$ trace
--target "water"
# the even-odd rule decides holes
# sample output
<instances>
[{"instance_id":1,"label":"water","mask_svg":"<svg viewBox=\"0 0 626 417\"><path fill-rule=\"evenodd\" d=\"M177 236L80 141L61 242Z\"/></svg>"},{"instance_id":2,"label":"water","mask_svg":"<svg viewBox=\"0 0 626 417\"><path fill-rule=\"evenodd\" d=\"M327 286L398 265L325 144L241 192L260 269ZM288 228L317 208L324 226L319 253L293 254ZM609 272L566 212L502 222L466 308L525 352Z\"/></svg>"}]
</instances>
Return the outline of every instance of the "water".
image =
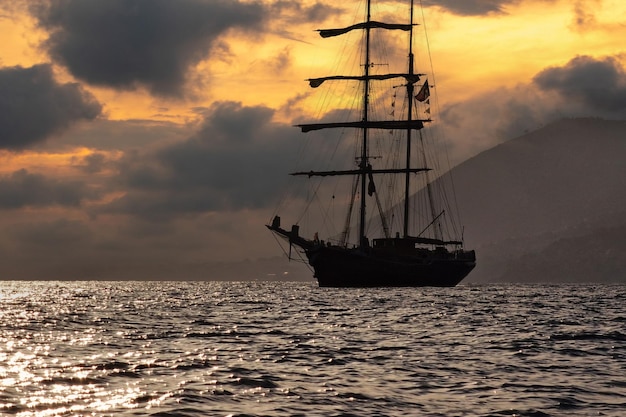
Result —
<instances>
[{"instance_id":1,"label":"water","mask_svg":"<svg viewBox=\"0 0 626 417\"><path fill-rule=\"evenodd\" d=\"M0 282L0 414L23 416L224 416L228 415L251 416L381 416L623 416L626 411L626 317L623 307L626 299L626 286L591 285L581 286L461 286L450 289L322 289L302 283L246 283Z\"/></svg>"}]
</instances>

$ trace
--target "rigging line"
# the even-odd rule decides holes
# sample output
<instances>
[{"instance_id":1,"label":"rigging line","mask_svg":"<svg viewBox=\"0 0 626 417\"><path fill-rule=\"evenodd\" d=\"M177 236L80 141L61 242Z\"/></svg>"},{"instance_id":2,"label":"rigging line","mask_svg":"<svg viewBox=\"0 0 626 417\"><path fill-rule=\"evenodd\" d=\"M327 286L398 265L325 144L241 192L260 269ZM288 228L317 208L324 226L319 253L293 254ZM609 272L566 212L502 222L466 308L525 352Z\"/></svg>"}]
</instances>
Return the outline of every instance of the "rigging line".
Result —
<instances>
[{"instance_id":1,"label":"rigging line","mask_svg":"<svg viewBox=\"0 0 626 417\"><path fill-rule=\"evenodd\" d=\"M286 200L287 200L289 187L290 184L287 184L288 185L284 190L282 193L281 197L279 198L277 206L274 210L269 220L268 219L268 224L270 224L273 218L280 212L281 212ZM289 177L288 182L290 183L294 179L290 178Z\"/></svg>"},{"instance_id":2,"label":"rigging line","mask_svg":"<svg viewBox=\"0 0 626 417\"><path fill-rule=\"evenodd\" d=\"M432 57L426 24L424 9L422 0L420 0L420 6L422 17L422 22L424 26L424 30L427 48L431 70L431 74L434 84L437 85L434 70ZM450 173L450 181L453 195L454 203L454 209L455 215L458 219L459 223L462 224L461 215L459 210L458 201L456 194L455 186L453 178ZM447 164L448 172L451 168L447 143L445 136L442 141ZM437 115L440 115L441 113L439 106L438 94L435 88L435 105L437 110Z\"/></svg>"},{"instance_id":3,"label":"rigging line","mask_svg":"<svg viewBox=\"0 0 626 417\"><path fill-rule=\"evenodd\" d=\"M328 225L333 223L328 222L328 216L327 211L325 207L322 203L321 199L319 195L315 195L315 199L317 202L316 206L317 206L320 213L321 219L321 229L325 229L329 227Z\"/></svg>"},{"instance_id":4,"label":"rigging line","mask_svg":"<svg viewBox=\"0 0 626 417\"><path fill-rule=\"evenodd\" d=\"M336 198L337 195L341 195L340 189L341 180L338 175L334 180L331 189L331 200L329 206L330 206L329 211L331 211L330 218L335 220ZM331 225L332 225L331 229L333 234L338 234L335 225L335 221L331 221Z\"/></svg>"},{"instance_id":5,"label":"rigging line","mask_svg":"<svg viewBox=\"0 0 626 417\"><path fill-rule=\"evenodd\" d=\"M451 207L450 203L448 193L445 193L443 189L445 186L444 182L448 180L451 177L447 174L442 176L440 181L443 182L439 188L441 188L440 194L442 195L442 199L445 201L446 207ZM459 230L458 229L460 225L457 225L456 219L452 216L445 217L450 220L448 225L452 228L450 236L458 237ZM447 228L448 222L444 223Z\"/></svg>"},{"instance_id":6,"label":"rigging line","mask_svg":"<svg viewBox=\"0 0 626 417\"><path fill-rule=\"evenodd\" d=\"M394 208L395 202L399 201L399 194L400 192L396 186L399 176L393 175L388 177L387 186L387 192L386 211L391 212ZM400 149L403 143L397 135L401 132L397 131L390 145L390 151L391 159L389 162L391 168L399 169L401 165L400 162L400 158L401 154Z\"/></svg>"},{"instance_id":7,"label":"rigging line","mask_svg":"<svg viewBox=\"0 0 626 417\"><path fill-rule=\"evenodd\" d=\"M344 227L340 237L340 244L346 248L348 242L350 229L351 218L353 210L359 183L359 176L354 176L350 202L346 215Z\"/></svg>"},{"instance_id":8,"label":"rigging line","mask_svg":"<svg viewBox=\"0 0 626 417\"><path fill-rule=\"evenodd\" d=\"M300 224L301 222L308 212L311 205L316 196L318 191L321 186L321 181L317 181L317 185L313 191L312 189L312 195L307 197L306 202L307 200L307 202L303 211L303 212L297 220L295 224ZM309 188L313 188L310 185Z\"/></svg>"},{"instance_id":9,"label":"rigging line","mask_svg":"<svg viewBox=\"0 0 626 417\"><path fill-rule=\"evenodd\" d=\"M332 210L330 206L334 203L334 191L333 193L333 197L327 205L323 204L322 200L319 195L315 195L315 199L318 203L319 209L322 219L322 229L325 229L329 235L336 235L337 231L335 227L335 223L332 221L333 217L328 213ZM335 181L336 185L339 181Z\"/></svg>"},{"instance_id":10,"label":"rigging line","mask_svg":"<svg viewBox=\"0 0 626 417\"><path fill-rule=\"evenodd\" d=\"M435 207L435 203L432 192L432 188L433 188L431 180L427 170L424 174L426 181L426 189L428 200L430 207L430 212L431 216L436 216L437 208ZM419 134L420 142L422 146L422 150L423 164L427 166L426 153L424 150L424 138L420 129ZM443 239L440 226L435 228L435 239ZM439 232L439 235L436 233Z\"/></svg>"},{"instance_id":11,"label":"rigging line","mask_svg":"<svg viewBox=\"0 0 626 417\"><path fill-rule=\"evenodd\" d=\"M290 256L291 251L287 251L283 246L281 243L281 240L275 233L271 233L274 239L283 252L283 253L290 261L293 260L293 261L305 264L308 269L312 272L313 272L313 268L309 265L308 261L304 259L301 252L297 250L294 252L297 253L298 259L296 259ZM285 240L283 239L282 239L283 242Z\"/></svg>"},{"instance_id":12,"label":"rigging line","mask_svg":"<svg viewBox=\"0 0 626 417\"><path fill-rule=\"evenodd\" d=\"M307 199L307 203L303 212L300 217L297 221L296 224L300 223L306 214L315 200L321 202L321 198L319 196L319 191L322 185L322 181L321 180L316 183L316 186L312 187L312 195ZM335 158L342 142L346 136L346 129L342 129L336 137L334 146L330 156L330 158L324 158L327 167L331 166L331 163ZM305 144L301 149L299 159L302 160L302 155L307 147ZM306 144L310 144L312 141L308 140L304 140ZM352 112L354 108L354 103L352 103ZM325 217L322 212L323 217L327 219L327 214ZM320 208L322 205L320 203Z\"/></svg>"},{"instance_id":13,"label":"rigging line","mask_svg":"<svg viewBox=\"0 0 626 417\"><path fill-rule=\"evenodd\" d=\"M325 89L323 104L318 106L317 113L321 117L323 109L328 108L328 104L338 100L344 103L345 107L349 114L355 113L359 107L357 95L353 94L355 87L353 83L342 83L342 89ZM323 209L326 205L321 203L322 198L320 194L322 185L321 181L319 181L314 193L314 197L310 200L305 213L309 210L314 200L318 202L321 214L325 228L332 234L337 232L333 222L329 220L329 212L327 208ZM361 51L363 46L359 44L359 48L347 48L347 45L354 46L351 37L342 37L344 40L342 48L344 52L348 49L349 53L342 53L338 55L334 66L339 73L339 67L342 66L346 56L353 54L357 51ZM346 133L347 129L343 129L336 137L333 149L328 157L324 158L325 166L330 166L337 156L342 143L346 140ZM334 184L334 195L338 186L337 180ZM349 60L349 62L359 62L359 60ZM346 96L350 98L348 101L345 100Z\"/></svg>"},{"instance_id":14,"label":"rigging line","mask_svg":"<svg viewBox=\"0 0 626 417\"><path fill-rule=\"evenodd\" d=\"M312 195L309 199L305 209L302 215L298 220L298 224L309 211L311 206L315 202L320 212L322 220L322 226L328 230L329 234L333 234L336 233L333 222L329 220L328 210L322 202L320 195L320 189L322 185L322 178L316 184L315 190L313 191Z\"/></svg>"},{"instance_id":15,"label":"rigging line","mask_svg":"<svg viewBox=\"0 0 626 417\"><path fill-rule=\"evenodd\" d=\"M374 191L375 197L375 198L379 212L379 214L385 238L389 238L390 236L389 228L387 220L377 191ZM369 181L372 181L371 177Z\"/></svg>"},{"instance_id":16,"label":"rigging line","mask_svg":"<svg viewBox=\"0 0 626 417\"><path fill-rule=\"evenodd\" d=\"M445 213L445 209L444 211L440 212L417 236L419 237L429 228L434 225L436 228L438 221L439 217L440 217Z\"/></svg>"}]
</instances>

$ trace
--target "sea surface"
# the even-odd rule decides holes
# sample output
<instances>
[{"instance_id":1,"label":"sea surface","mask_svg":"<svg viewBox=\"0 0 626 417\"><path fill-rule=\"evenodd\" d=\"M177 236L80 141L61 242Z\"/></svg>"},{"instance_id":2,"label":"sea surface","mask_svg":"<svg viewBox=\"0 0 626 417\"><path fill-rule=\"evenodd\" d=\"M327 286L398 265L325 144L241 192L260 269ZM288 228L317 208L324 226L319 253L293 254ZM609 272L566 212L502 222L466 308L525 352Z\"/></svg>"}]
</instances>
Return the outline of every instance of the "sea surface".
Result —
<instances>
[{"instance_id":1,"label":"sea surface","mask_svg":"<svg viewBox=\"0 0 626 417\"><path fill-rule=\"evenodd\" d=\"M626 416L626 285L516 285L460 286L455 288L377 289L322 289L308 283L248 282L1 282L0 287L0 416L497 416Z\"/></svg>"}]
</instances>

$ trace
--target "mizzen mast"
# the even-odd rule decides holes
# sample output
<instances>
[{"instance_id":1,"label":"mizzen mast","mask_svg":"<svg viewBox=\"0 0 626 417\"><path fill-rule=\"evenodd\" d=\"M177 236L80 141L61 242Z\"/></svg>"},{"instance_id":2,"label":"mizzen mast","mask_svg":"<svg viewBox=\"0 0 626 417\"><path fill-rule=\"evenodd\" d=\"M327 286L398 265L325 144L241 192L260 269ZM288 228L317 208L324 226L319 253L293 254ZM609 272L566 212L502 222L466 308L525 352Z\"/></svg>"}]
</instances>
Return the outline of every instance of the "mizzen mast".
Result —
<instances>
[{"instance_id":1,"label":"mizzen mast","mask_svg":"<svg viewBox=\"0 0 626 417\"><path fill-rule=\"evenodd\" d=\"M404 204L403 229L403 236L408 238L409 216L409 207L410 179L411 153L412 130L407 128L406 161L405 187ZM413 37L414 0L411 0L410 9L409 49L408 60L408 73L410 78L414 73ZM409 125L413 117L413 100L414 86L412 82L407 82L406 85L408 101L407 122Z\"/></svg>"}]
</instances>

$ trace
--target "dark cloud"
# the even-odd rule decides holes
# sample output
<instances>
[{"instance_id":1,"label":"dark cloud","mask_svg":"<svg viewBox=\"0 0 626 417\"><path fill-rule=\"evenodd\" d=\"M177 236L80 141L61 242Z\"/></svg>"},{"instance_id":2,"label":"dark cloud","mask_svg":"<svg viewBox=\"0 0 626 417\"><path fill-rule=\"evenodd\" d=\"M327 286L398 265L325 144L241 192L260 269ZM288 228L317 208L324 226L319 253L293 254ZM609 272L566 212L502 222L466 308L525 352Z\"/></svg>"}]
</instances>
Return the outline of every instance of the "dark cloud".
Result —
<instances>
[{"instance_id":1,"label":"dark cloud","mask_svg":"<svg viewBox=\"0 0 626 417\"><path fill-rule=\"evenodd\" d=\"M507 13L507 7L523 4L521 0L425 0L422 2L425 7L438 7L446 10L454 14L464 16L473 16L495 14L495 15ZM603 0L576 0L572 2L573 17L571 27L574 31L584 31L597 26L597 19L594 13L598 10ZM534 2L554 3L556 0L534 0ZM395 3L398 0L388 0Z\"/></svg>"},{"instance_id":2,"label":"dark cloud","mask_svg":"<svg viewBox=\"0 0 626 417\"><path fill-rule=\"evenodd\" d=\"M104 169L109 165L106 155L102 153L95 152L82 158L81 158L80 162L74 165L77 168L81 171L87 174L95 174L100 172Z\"/></svg>"},{"instance_id":3,"label":"dark cloud","mask_svg":"<svg viewBox=\"0 0 626 417\"><path fill-rule=\"evenodd\" d=\"M50 0L31 8L41 26L50 33L45 46L54 60L66 66L74 76L91 84L123 89L133 89L139 86L145 86L154 94L168 96L180 96L191 67L207 57L216 39L231 28L246 29L259 29L267 14L265 8L259 3L230 0L140 0L136 1L116 0Z\"/></svg>"},{"instance_id":4,"label":"dark cloud","mask_svg":"<svg viewBox=\"0 0 626 417\"><path fill-rule=\"evenodd\" d=\"M278 0L271 5L272 11L278 15L284 15L290 17L292 21L299 22L321 22L333 15L343 13L343 9L341 8L318 2L309 6L303 6L300 2L284 0Z\"/></svg>"},{"instance_id":5,"label":"dark cloud","mask_svg":"<svg viewBox=\"0 0 626 417\"><path fill-rule=\"evenodd\" d=\"M48 178L40 174L31 173L24 169L22 169L0 178L0 209L16 209L26 207L40 207L55 206L76 207L80 206L83 201L97 197L98 193L79 181L65 181Z\"/></svg>"},{"instance_id":6,"label":"dark cloud","mask_svg":"<svg viewBox=\"0 0 626 417\"><path fill-rule=\"evenodd\" d=\"M132 149L152 147L164 143L179 141L189 136L191 128L185 125L169 122L136 119L126 120L108 120L101 117L89 123L79 124L63 135L37 148L49 152L62 152L79 147L84 147L93 150L112 152L124 152Z\"/></svg>"},{"instance_id":7,"label":"dark cloud","mask_svg":"<svg viewBox=\"0 0 626 417\"><path fill-rule=\"evenodd\" d=\"M575 101L596 111L623 112L626 108L626 74L619 61L613 57L597 59L587 56L578 56L570 61L564 66L545 69L534 77L533 82L542 88L554 91L570 101Z\"/></svg>"},{"instance_id":8,"label":"dark cloud","mask_svg":"<svg viewBox=\"0 0 626 417\"><path fill-rule=\"evenodd\" d=\"M520 3L520 0L427 0L423 2L425 7L435 6L443 8L455 14L462 15L483 15L493 13L503 13L506 6Z\"/></svg>"},{"instance_id":9,"label":"dark cloud","mask_svg":"<svg viewBox=\"0 0 626 417\"><path fill-rule=\"evenodd\" d=\"M0 148L17 150L26 148L44 140L54 134L66 129L73 123L80 120L90 120L96 118L101 112L101 107L90 94L74 83L60 84L53 79L51 65L41 64L29 68L13 67L0 69L0 143Z\"/></svg>"},{"instance_id":10,"label":"dark cloud","mask_svg":"<svg viewBox=\"0 0 626 417\"><path fill-rule=\"evenodd\" d=\"M150 154L138 153L128 155L120 165L120 187L128 190L127 194L107 207L107 211L132 213L144 216L169 216L173 214L206 212L222 210L237 210L264 207L276 202L277 194L283 191L289 159L296 155L299 144L297 128L271 121L274 110L262 106L246 107L234 102L219 102L208 109L203 123L195 134L183 142L162 148Z\"/></svg>"}]
</instances>

